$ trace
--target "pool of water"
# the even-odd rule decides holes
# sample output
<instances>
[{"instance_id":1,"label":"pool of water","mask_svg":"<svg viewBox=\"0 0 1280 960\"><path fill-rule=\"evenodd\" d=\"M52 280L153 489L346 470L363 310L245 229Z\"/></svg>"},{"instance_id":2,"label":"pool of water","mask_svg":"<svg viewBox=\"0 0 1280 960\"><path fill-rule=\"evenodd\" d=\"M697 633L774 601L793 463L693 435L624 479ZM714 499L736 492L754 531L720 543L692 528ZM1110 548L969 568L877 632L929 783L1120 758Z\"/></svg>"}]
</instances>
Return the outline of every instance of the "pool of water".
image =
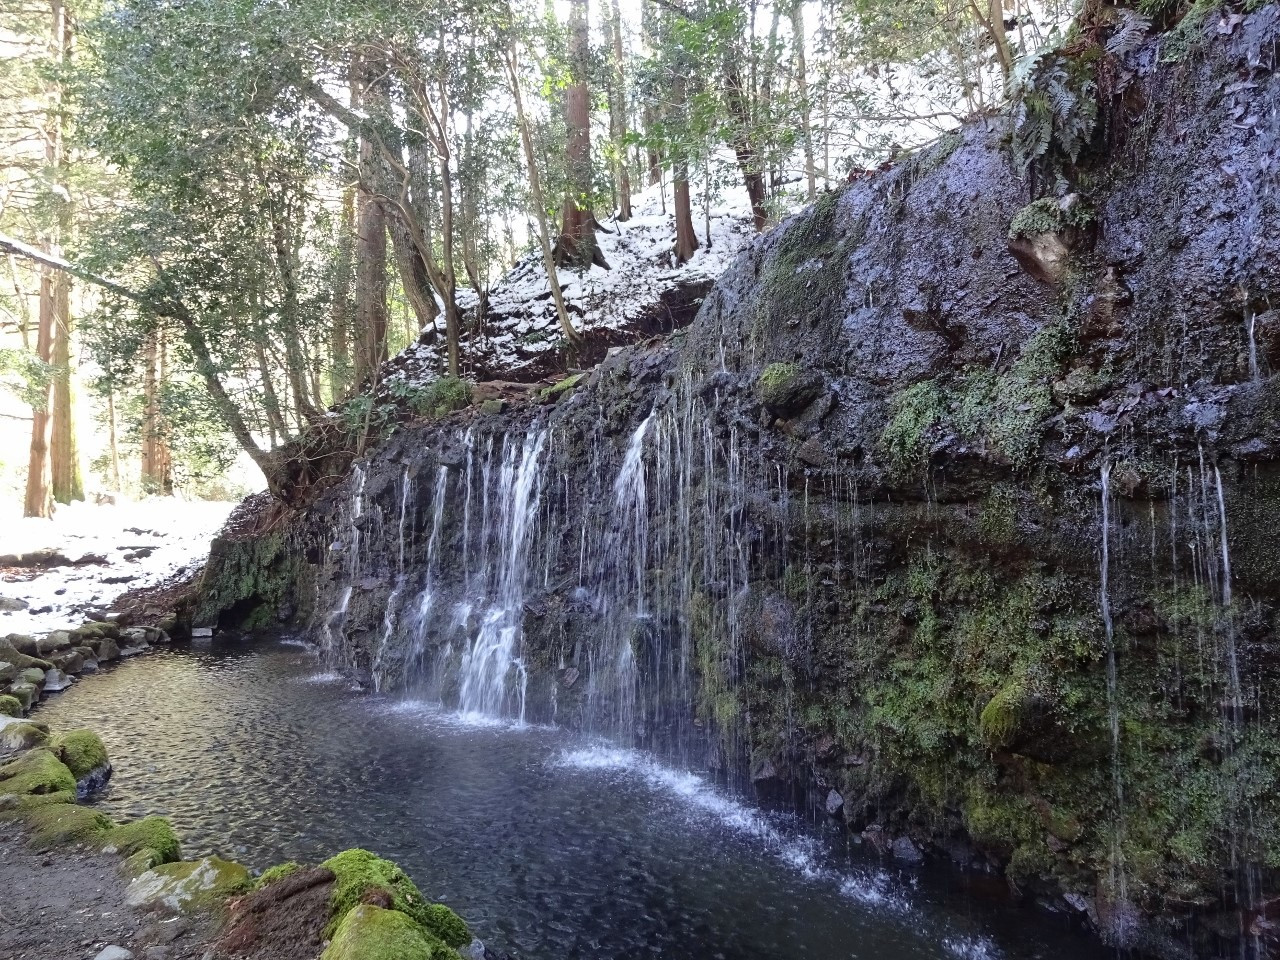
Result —
<instances>
[{"instance_id":1,"label":"pool of water","mask_svg":"<svg viewBox=\"0 0 1280 960\"><path fill-rule=\"evenodd\" d=\"M912 869L886 863L860 849L836 852L796 819L764 814L724 794L695 773L670 769L641 754L586 742L563 730L470 724L430 706L365 695L322 668L307 648L267 640L223 649L169 648L121 663L45 702L37 713L57 730L86 725L102 734L117 772L98 804L119 820L157 812L173 818L188 857L214 851L258 869L289 859L316 862L345 847L362 846L401 863L428 897L453 906L486 942L526 960L581 958L692 960L907 960L913 958L1088 960L1109 956L1064 916L1016 906L992 891L996 884L942 867Z\"/></svg>"}]
</instances>

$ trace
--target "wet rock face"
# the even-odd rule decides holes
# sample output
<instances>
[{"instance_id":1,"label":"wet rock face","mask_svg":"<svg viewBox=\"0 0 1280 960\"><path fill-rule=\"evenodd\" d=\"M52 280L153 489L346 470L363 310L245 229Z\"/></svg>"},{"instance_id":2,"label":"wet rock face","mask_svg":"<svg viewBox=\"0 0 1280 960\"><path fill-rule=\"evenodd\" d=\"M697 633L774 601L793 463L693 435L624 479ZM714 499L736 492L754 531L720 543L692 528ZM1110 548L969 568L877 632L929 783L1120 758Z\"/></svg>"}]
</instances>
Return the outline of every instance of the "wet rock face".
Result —
<instances>
[{"instance_id":1,"label":"wet rock face","mask_svg":"<svg viewBox=\"0 0 1280 960\"><path fill-rule=\"evenodd\" d=\"M1280 681L1275 616L1280 597L1280 550L1268 532L1280 507L1280 382L1271 375L1280 287L1280 217L1274 216L1276 131L1237 121L1280 99L1272 55L1280 31L1274 3L1221 31L1210 24L1197 57L1180 67L1158 66L1151 43L1114 68L1119 86L1087 178L1091 225L1065 239L1066 270L1033 272L1010 251L1011 224L1035 199L1010 165L1003 120L986 120L880 175L828 196L758 241L715 286L689 329L609 358L555 402L403 429L304 514L211 561L216 621L307 623L335 663L383 688L420 687L453 703L479 697L465 657L482 635L497 667L497 708L637 742L721 770L761 796L825 809L892 855L976 857L1006 872L1012 886L1158 949L1172 929L1209 943L1272 916L1253 891L1275 890L1280 855L1280 730L1264 695ZM520 459L536 436L543 440L527 476ZM504 629L519 643L502 654Z\"/></svg>"}]
</instances>

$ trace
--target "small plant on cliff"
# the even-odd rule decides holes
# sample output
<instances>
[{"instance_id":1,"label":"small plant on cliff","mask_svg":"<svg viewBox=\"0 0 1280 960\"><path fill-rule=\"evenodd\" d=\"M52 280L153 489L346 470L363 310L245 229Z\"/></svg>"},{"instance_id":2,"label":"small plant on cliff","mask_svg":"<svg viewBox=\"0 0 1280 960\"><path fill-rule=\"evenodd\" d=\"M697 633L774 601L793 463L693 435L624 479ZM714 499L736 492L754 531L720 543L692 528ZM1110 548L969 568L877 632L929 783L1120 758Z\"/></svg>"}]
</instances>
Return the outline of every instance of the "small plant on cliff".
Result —
<instances>
[{"instance_id":1,"label":"small plant on cliff","mask_svg":"<svg viewBox=\"0 0 1280 960\"><path fill-rule=\"evenodd\" d=\"M889 419L881 435L881 445L888 457L891 469L896 475L904 476L924 465L928 459L929 443L929 431L945 416L946 408L944 394L935 379L913 385L895 396L890 401Z\"/></svg>"},{"instance_id":2,"label":"small plant on cliff","mask_svg":"<svg viewBox=\"0 0 1280 960\"><path fill-rule=\"evenodd\" d=\"M1059 231L1065 229L1086 227L1095 220L1094 210L1082 201L1067 203L1053 197L1043 197L1020 209L1010 223L1008 238L1014 239Z\"/></svg>"}]
</instances>

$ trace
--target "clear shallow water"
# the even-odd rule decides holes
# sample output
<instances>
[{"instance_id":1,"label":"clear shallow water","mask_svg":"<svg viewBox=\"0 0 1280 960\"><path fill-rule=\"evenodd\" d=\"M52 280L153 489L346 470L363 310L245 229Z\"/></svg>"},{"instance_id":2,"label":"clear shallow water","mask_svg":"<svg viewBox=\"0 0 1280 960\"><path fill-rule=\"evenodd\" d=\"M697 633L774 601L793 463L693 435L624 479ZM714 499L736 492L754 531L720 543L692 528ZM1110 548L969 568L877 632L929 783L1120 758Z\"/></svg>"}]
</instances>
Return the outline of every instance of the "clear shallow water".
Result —
<instances>
[{"instance_id":1,"label":"clear shallow water","mask_svg":"<svg viewBox=\"0 0 1280 960\"><path fill-rule=\"evenodd\" d=\"M173 817L188 856L215 851L260 869L287 859L316 862L343 848L362 845L401 863L428 896L454 906L486 942L529 960L580 958L692 960L913 960L917 958L1088 960L1110 956L1063 917L1013 906L992 892L996 884L947 869L906 870L865 855L836 856L791 818L766 816L727 796L701 777L662 766L645 755L587 743L558 729L469 724L424 705L360 695L299 646L267 641L226 649L167 649L128 661L77 684L39 707L39 717L59 729L88 725L102 734L117 771L99 805L120 820L157 812Z\"/></svg>"}]
</instances>

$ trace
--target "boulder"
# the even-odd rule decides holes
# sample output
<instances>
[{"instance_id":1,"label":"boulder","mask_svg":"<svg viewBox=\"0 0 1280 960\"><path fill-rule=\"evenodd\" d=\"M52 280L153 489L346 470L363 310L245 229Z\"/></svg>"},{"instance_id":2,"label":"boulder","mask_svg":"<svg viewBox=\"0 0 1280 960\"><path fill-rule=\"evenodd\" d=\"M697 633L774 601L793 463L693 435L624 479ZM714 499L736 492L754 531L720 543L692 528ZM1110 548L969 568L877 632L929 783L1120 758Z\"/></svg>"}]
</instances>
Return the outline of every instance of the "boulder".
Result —
<instances>
[{"instance_id":1,"label":"boulder","mask_svg":"<svg viewBox=\"0 0 1280 960\"><path fill-rule=\"evenodd\" d=\"M334 935L332 942L322 955L322 960L377 960L382 957L404 960L430 960L438 955L438 943L409 917L399 911L386 909L370 904L360 904L346 915Z\"/></svg>"},{"instance_id":2,"label":"boulder","mask_svg":"<svg viewBox=\"0 0 1280 960\"><path fill-rule=\"evenodd\" d=\"M118 659L121 655L121 651L115 641L111 639L103 639L97 643L95 648L96 658L100 663L107 662Z\"/></svg>"},{"instance_id":3,"label":"boulder","mask_svg":"<svg viewBox=\"0 0 1280 960\"><path fill-rule=\"evenodd\" d=\"M72 639L70 633L64 629L52 632L37 642L37 656L48 658L49 654L72 647Z\"/></svg>"},{"instance_id":4,"label":"boulder","mask_svg":"<svg viewBox=\"0 0 1280 960\"><path fill-rule=\"evenodd\" d=\"M900 836L894 840L891 846L891 852L896 859L911 863L920 863L924 858L920 850L910 838L905 836Z\"/></svg>"},{"instance_id":5,"label":"boulder","mask_svg":"<svg viewBox=\"0 0 1280 960\"><path fill-rule=\"evenodd\" d=\"M0 660L0 686L15 679L18 674L18 669L15 664Z\"/></svg>"},{"instance_id":6,"label":"boulder","mask_svg":"<svg viewBox=\"0 0 1280 960\"><path fill-rule=\"evenodd\" d=\"M7 725L0 730L0 749L12 751L23 751L43 746L47 743L49 736L47 729L43 724L22 722Z\"/></svg>"},{"instance_id":7,"label":"boulder","mask_svg":"<svg viewBox=\"0 0 1280 960\"><path fill-rule=\"evenodd\" d=\"M248 891L253 885L253 880L247 869L239 864L214 857L208 857L197 861L184 861L160 865L144 873L132 881L126 891L126 901L130 906L159 908L176 913L197 913L220 907L229 897Z\"/></svg>"},{"instance_id":8,"label":"boulder","mask_svg":"<svg viewBox=\"0 0 1280 960\"><path fill-rule=\"evenodd\" d=\"M78 781L109 765L107 752L100 738L90 730L81 729L63 733L54 738L50 745L50 749L67 767Z\"/></svg>"},{"instance_id":9,"label":"boulder","mask_svg":"<svg viewBox=\"0 0 1280 960\"><path fill-rule=\"evenodd\" d=\"M33 684L25 682L19 682L10 686L8 694L19 701L24 711L28 711L39 698L39 689Z\"/></svg>"},{"instance_id":10,"label":"boulder","mask_svg":"<svg viewBox=\"0 0 1280 960\"><path fill-rule=\"evenodd\" d=\"M834 817L838 816L844 807L844 800L842 796L838 791L831 789L828 793L825 802L825 810L828 815Z\"/></svg>"},{"instance_id":11,"label":"boulder","mask_svg":"<svg viewBox=\"0 0 1280 960\"><path fill-rule=\"evenodd\" d=\"M6 612L19 611L27 609L28 605L27 601L20 598L0 595L0 611Z\"/></svg>"},{"instance_id":12,"label":"boulder","mask_svg":"<svg viewBox=\"0 0 1280 960\"><path fill-rule=\"evenodd\" d=\"M32 636L20 634L10 634L4 639L15 649L22 653L33 657L38 655L37 649L38 641Z\"/></svg>"},{"instance_id":13,"label":"boulder","mask_svg":"<svg viewBox=\"0 0 1280 960\"><path fill-rule=\"evenodd\" d=\"M773 363L764 368L758 379L758 394L769 412L778 417L789 417L801 413L822 395L825 389L822 376L815 371L803 369L792 363Z\"/></svg>"},{"instance_id":14,"label":"boulder","mask_svg":"<svg viewBox=\"0 0 1280 960\"><path fill-rule=\"evenodd\" d=\"M6 694L0 696L0 716L15 717L20 717L22 714L22 706L19 700L15 697Z\"/></svg>"},{"instance_id":15,"label":"boulder","mask_svg":"<svg viewBox=\"0 0 1280 960\"><path fill-rule=\"evenodd\" d=\"M47 693L59 692L68 688L72 685L72 678L56 667L44 674L44 692Z\"/></svg>"},{"instance_id":16,"label":"boulder","mask_svg":"<svg viewBox=\"0 0 1280 960\"><path fill-rule=\"evenodd\" d=\"M0 661L11 663L19 669L31 667L37 667L41 669L48 669L51 665L48 661L25 654L16 649L10 641L7 639L0 642Z\"/></svg>"},{"instance_id":17,"label":"boulder","mask_svg":"<svg viewBox=\"0 0 1280 960\"><path fill-rule=\"evenodd\" d=\"M54 664L55 669L68 674L76 674L82 671L84 660L83 656L72 649L68 649L51 655L50 662ZM46 690L48 682L48 674L46 674ZM52 674L54 671L47 672Z\"/></svg>"}]
</instances>

